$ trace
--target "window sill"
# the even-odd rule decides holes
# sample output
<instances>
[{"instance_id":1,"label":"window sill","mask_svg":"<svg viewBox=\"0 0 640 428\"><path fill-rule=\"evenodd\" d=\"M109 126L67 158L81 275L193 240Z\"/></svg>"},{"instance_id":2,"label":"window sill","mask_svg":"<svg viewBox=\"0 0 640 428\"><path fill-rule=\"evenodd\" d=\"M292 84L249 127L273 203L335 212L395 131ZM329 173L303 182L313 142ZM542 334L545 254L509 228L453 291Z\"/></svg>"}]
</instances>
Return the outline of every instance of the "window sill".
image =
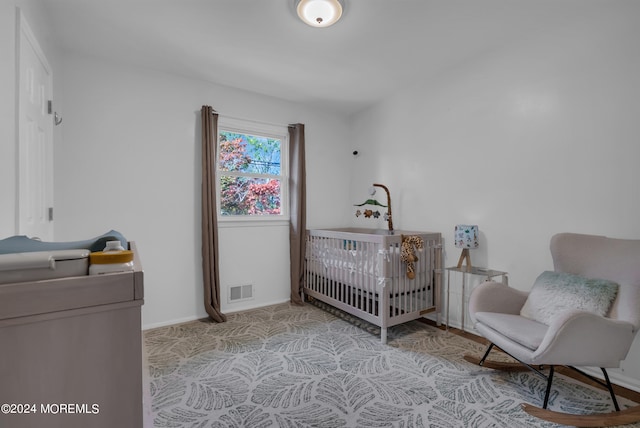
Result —
<instances>
[{"instance_id":1,"label":"window sill","mask_svg":"<svg viewBox=\"0 0 640 428\"><path fill-rule=\"evenodd\" d=\"M288 219L227 219L218 219L218 228L231 228L254 227L288 227L290 223Z\"/></svg>"}]
</instances>

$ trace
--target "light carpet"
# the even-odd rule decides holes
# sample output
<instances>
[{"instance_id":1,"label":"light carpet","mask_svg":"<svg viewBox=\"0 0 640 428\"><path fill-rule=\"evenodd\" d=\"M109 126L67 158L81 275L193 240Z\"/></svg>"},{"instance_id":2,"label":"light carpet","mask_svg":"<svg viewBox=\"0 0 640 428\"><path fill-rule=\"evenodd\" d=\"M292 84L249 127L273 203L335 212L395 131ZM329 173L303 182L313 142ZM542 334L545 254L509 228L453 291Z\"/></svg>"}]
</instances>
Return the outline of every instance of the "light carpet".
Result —
<instances>
[{"instance_id":1,"label":"light carpet","mask_svg":"<svg viewBox=\"0 0 640 428\"><path fill-rule=\"evenodd\" d=\"M463 354L471 352L481 355L485 348L480 344L416 321L390 328L388 345L381 344L375 327L332 309L324 310L309 304L300 307L286 303L228 315L227 323L217 324L199 321L144 331L146 361L145 394L149 400L146 426L203 428L240 427L262 428L269 427L404 427L551 427L556 425L531 417L519 408L522 402L541 405L546 381L532 373L505 373L479 367L462 360ZM613 410L609 394L561 376L556 377L550 401L550 409L575 413L607 412ZM619 398L622 408L634 404Z\"/></svg>"}]
</instances>

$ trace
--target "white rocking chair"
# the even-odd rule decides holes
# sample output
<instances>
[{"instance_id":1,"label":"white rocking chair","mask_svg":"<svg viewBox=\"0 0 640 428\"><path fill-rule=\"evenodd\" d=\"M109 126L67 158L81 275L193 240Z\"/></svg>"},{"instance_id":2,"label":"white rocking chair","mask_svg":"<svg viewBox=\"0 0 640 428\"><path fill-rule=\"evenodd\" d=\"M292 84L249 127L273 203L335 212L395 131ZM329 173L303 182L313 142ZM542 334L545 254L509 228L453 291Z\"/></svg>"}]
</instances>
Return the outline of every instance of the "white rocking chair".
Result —
<instances>
[{"instance_id":1,"label":"white rocking chair","mask_svg":"<svg viewBox=\"0 0 640 428\"><path fill-rule=\"evenodd\" d=\"M547 379L547 386L542 408L523 403L523 408L527 413L552 422L583 427L621 425L640 421L640 405L620 411L606 368L616 368L626 358L640 324L640 240L626 240L581 234L564 233L553 236L550 245L555 270L539 278L529 294L496 282L485 282L473 290L468 309L476 330L491 342L483 358L466 355L466 360L485 367L506 370L530 369ZM576 415L547 410L555 366L567 366L607 388L612 398L616 411L604 414ZM568 308L553 314L553 306L561 306L562 298L552 297L555 290L566 296L567 290L586 290L580 286L589 288L587 295L595 294L596 308L588 302L584 303L584 292L576 293L575 302ZM520 363L511 363L492 361L486 359L495 345ZM579 370L576 366L601 367L604 381ZM549 278L571 278L571 286L558 286L558 282L550 283ZM611 297L604 309L601 304L605 300L597 291L607 289ZM603 287L599 289L592 281L596 282Z\"/></svg>"}]
</instances>

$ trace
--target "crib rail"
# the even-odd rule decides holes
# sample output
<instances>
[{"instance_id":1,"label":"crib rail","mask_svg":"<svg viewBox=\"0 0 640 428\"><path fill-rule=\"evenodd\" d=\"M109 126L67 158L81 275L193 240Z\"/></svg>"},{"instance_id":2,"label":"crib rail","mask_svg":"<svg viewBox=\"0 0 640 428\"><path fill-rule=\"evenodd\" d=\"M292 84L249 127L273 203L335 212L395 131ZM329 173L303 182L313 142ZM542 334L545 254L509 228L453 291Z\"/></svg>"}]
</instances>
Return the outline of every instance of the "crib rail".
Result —
<instances>
[{"instance_id":1,"label":"crib rail","mask_svg":"<svg viewBox=\"0 0 640 428\"><path fill-rule=\"evenodd\" d=\"M441 257L441 237L439 233L400 231L393 233L364 233L350 229L307 230L304 281L304 293L381 327L382 342L386 342L386 328L418 318L429 312L439 312ZM415 264L415 279L408 278L406 264L400 259L402 235L418 235L424 240L424 247L417 255L418 259Z\"/></svg>"}]
</instances>

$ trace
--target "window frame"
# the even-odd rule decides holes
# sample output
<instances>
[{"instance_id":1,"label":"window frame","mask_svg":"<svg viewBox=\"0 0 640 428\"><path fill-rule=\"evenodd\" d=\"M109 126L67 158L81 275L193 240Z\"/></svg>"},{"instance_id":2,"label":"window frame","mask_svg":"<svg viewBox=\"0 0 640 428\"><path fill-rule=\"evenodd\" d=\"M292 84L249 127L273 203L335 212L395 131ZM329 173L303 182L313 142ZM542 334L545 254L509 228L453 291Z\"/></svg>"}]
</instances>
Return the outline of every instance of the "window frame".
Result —
<instances>
[{"instance_id":1,"label":"window frame","mask_svg":"<svg viewBox=\"0 0 640 428\"><path fill-rule=\"evenodd\" d=\"M215 162L216 180L215 187L216 191L217 217L219 226L254 226L288 224L290 219L289 200L289 134L287 125L279 125L260 122L250 120L219 116L216 139ZM220 170L219 156L220 148L220 140L219 136L222 131L276 139L280 141L280 186L281 194L280 215L221 215L220 210L221 205L220 200L221 193L220 184L220 176L225 175L264 178L262 174L241 173Z\"/></svg>"}]
</instances>

